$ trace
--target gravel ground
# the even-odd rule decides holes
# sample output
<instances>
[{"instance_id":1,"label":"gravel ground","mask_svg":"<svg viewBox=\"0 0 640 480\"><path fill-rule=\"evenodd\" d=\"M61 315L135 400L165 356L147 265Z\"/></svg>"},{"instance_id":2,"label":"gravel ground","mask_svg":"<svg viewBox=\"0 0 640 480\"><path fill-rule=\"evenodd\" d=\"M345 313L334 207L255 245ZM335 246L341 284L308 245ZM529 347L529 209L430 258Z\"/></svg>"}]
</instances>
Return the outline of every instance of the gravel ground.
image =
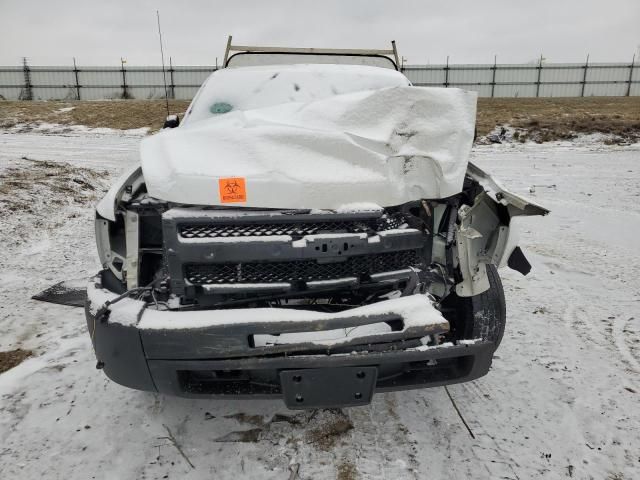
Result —
<instances>
[{"instance_id":1,"label":"gravel ground","mask_svg":"<svg viewBox=\"0 0 640 480\"><path fill-rule=\"evenodd\" d=\"M0 241L5 247L0 258L0 351L31 350L34 356L0 375L0 478L120 479L125 478L260 478L287 479L296 464L300 479L517 478L640 479L640 256L637 239L640 234L640 146L612 147L566 143L477 146L473 158L516 192L529 194L553 211L550 216L523 220L521 244L535 268L528 277L503 269L508 313L507 330L490 374L480 380L448 388L471 430L466 430L443 388L377 395L369 407L299 413L288 411L280 401L193 400L167 397L123 389L96 370L82 310L32 301L30 296L58 281L86 277L98 270L94 244L91 205L117 173L135 160L139 135L68 133L64 135L0 134L0 207L19 199L34 202L31 209L1 214ZM56 181L47 180L47 169L60 172ZM6 187L13 178L33 180ZM74 196L67 193L69 181L76 184Z\"/></svg>"}]
</instances>

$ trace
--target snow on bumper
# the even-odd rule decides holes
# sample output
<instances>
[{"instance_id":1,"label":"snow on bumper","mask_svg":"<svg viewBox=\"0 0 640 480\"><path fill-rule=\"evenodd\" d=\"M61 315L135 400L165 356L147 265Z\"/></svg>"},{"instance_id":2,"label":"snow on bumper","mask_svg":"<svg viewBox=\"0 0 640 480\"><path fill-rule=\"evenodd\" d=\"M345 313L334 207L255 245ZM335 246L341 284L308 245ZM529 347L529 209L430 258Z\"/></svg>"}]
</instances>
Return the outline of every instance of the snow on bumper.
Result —
<instances>
[{"instance_id":1,"label":"snow on bumper","mask_svg":"<svg viewBox=\"0 0 640 480\"><path fill-rule=\"evenodd\" d=\"M134 327L140 332L147 355L151 358L208 358L256 356L280 353L302 352L321 349L329 353L357 346L424 338L448 332L450 324L433 305L426 295L414 295L390 300L337 313L326 313L309 310L278 308L252 308L219 310L165 311L147 308L144 302L126 297L109 306L107 320L111 324ZM88 285L88 313L93 316L109 301L116 299L118 295L100 286L98 277ZM195 334L200 334L197 340L190 338Z\"/></svg>"},{"instance_id":2,"label":"snow on bumper","mask_svg":"<svg viewBox=\"0 0 640 480\"><path fill-rule=\"evenodd\" d=\"M126 298L110 306L107 317L96 315L104 303L118 296L100 286L100 278L96 277L89 285L86 310L87 322L100 368L114 381L128 387L183 396L212 395L253 396L282 396L279 373L288 369L350 368L357 366L375 367L377 372L376 391L416 388L470 380L486 374L495 345L486 342L450 344L426 347L419 339L448 331L448 323L424 295L413 295L333 314L301 310L273 309L247 309L192 311L159 311L144 307L142 302Z\"/></svg>"}]
</instances>

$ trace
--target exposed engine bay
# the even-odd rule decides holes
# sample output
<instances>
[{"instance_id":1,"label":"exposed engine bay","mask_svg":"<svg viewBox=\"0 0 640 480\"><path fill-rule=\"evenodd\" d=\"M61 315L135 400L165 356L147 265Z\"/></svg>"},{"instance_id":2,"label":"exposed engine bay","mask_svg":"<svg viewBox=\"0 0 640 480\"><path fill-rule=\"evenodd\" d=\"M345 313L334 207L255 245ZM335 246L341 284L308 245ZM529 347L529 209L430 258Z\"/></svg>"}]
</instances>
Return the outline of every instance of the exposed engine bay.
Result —
<instances>
[{"instance_id":1,"label":"exposed engine bay","mask_svg":"<svg viewBox=\"0 0 640 480\"><path fill-rule=\"evenodd\" d=\"M237 308L276 307L333 312L417 293L427 293L440 302L454 290L459 296L475 296L487 287L483 264L505 265L517 247L508 231L512 215L539 213L543 210L523 200L519 204L513 195L489 190L503 202L494 200L479 181L488 185L485 173L473 166L460 194L446 199L417 201L386 208L369 205L357 205L343 211L262 209L225 207L200 207L177 205L150 198L135 172L122 186L114 222L98 216L96 229L101 260L112 276L112 290L119 293L143 288L139 297L160 310L187 310L207 308ZM526 263L518 263L519 256L511 265L526 273Z\"/></svg>"}]
</instances>

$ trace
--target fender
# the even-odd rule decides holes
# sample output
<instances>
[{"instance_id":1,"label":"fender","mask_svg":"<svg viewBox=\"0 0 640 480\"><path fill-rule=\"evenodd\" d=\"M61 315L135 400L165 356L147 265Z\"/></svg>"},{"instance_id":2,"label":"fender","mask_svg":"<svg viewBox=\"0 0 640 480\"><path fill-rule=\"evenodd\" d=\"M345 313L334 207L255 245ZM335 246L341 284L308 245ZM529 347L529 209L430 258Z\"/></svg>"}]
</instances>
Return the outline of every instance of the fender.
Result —
<instances>
[{"instance_id":1,"label":"fender","mask_svg":"<svg viewBox=\"0 0 640 480\"><path fill-rule=\"evenodd\" d=\"M96 212L101 217L112 222L116 220L116 212L118 203L123 200L129 200L140 186L144 183L144 179L140 165L136 164L125 171L113 184L104 197L100 200L96 206ZM132 187L129 189L126 187Z\"/></svg>"},{"instance_id":2,"label":"fender","mask_svg":"<svg viewBox=\"0 0 640 480\"><path fill-rule=\"evenodd\" d=\"M456 227L456 246L462 280L456 286L456 293L460 296L466 297L478 295L490 288L486 272L486 264L494 264L499 268L508 266L526 275L531 268L518 245L519 238L517 226L512 217L540 215L547 215L549 210L521 196L507 190L489 174L470 162L467 169L467 175L481 186L485 190L475 197L473 205L463 205L458 211L459 223ZM515 253L515 259L511 258Z\"/></svg>"}]
</instances>

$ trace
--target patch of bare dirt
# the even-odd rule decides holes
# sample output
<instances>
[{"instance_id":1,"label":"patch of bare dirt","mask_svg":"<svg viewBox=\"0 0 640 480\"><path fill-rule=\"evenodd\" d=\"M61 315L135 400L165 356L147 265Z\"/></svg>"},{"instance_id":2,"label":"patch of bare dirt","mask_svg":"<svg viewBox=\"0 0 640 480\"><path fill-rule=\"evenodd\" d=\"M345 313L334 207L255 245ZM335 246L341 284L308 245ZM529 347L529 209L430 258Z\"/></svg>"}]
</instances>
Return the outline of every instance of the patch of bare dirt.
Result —
<instances>
[{"instance_id":1,"label":"patch of bare dirt","mask_svg":"<svg viewBox=\"0 0 640 480\"><path fill-rule=\"evenodd\" d=\"M353 424L349 417L341 410L333 409L321 410L314 419L315 424L307 431L306 436L307 441L321 450L329 450L333 448L343 435L353 428Z\"/></svg>"},{"instance_id":2,"label":"patch of bare dirt","mask_svg":"<svg viewBox=\"0 0 640 480\"><path fill-rule=\"evenodd\" d=\"M265 424L264 419L261 415L250 415L243 413L237 413L235 414L226 415L224 418L228 418L237 420L239 422L243 423L247 423L258 426L262 426Z\"/></svg>"},{"instance_id":3,"label":"patch of bare dirt","mask_svg":"<svg viewBox=\"0 0 640 480\"><path fill-rule=\"evenodd\" d=\"M100 179L107 177L107 172L98 171L85 168L76 167L66 163L35 160L23 157L21 163L4 169L0 174L0 214L23 213L37 213L38 207L74 203L80 205L84 205L95 201L104 190L104 186Z\"/></svg>"},{"instance_id":4,"label":"patch of bare dirt","mask_svg":"<svg viewBox=\"0 0 640 480\"><path fill-rule=\"evenodd\" d=\"M111 176L107 172L78 167L61 162L38 161L24 158L12 161L0 171L0 218L3 218L3 228L0 234L5 249L39 238L45 241L49 232L58 231L64 225L85 221L91 206L106 193Z\"/></svg>"},{"instance_id":5,"label":"patch of bare dirt","mask_svg":"<svg viewBox=\"0 0 640 480\"><path fill-rule=\"evenodd\" d=\"M294 444L298 438L304 438L305 442L322 451L330 451L344 435L354 427L349 417L341 409L320 409L318 410L301 412L293 415L276 414L269 420L265 420L261 415L249 415L242 413L228 415L224 418L236 420L238 423L251 425L257 427L246 430L232 431L216 439L215 442L248 442L253 443L261 441L265 441L278 444L283 435L289 436L288 443Z\"/></svg>"},{"instance_id":6,"label":"patch of bare dirt","mask_svg":"<svg viewBox=\"0 0 640 480\"><path fill-rule=\"evenodd\" d=\"M29 350L24 350L19 348L14 350L8 351L0 352L0 374L18 365L31 356L32 356L32 352Z\"/></svg>"},{"instance_id":7,"label":"patch of bare dirt","mask_svg":"<svg viewBox=\"0 0 640 480\"><path fill-rule=\"evenodd\" d=\"M259 428L254 428L254 429L239 431L234 431L227 434L214 440L216 442L230 443L234 442L243 443L255 443L259 441L263 433L263 429Z\"/></svg>"},{"instance_id":8,"label":"patch of bare dirt","mask_svg":"<svg viewBox=\"0 0 640 480\"><path fill-rule=\"evenodd\" d=\"M357 477L357 470L354 464L348 460L344 460L337 466L337 473L336 480L355 480Z\"/></svg>"}]
</instances>

